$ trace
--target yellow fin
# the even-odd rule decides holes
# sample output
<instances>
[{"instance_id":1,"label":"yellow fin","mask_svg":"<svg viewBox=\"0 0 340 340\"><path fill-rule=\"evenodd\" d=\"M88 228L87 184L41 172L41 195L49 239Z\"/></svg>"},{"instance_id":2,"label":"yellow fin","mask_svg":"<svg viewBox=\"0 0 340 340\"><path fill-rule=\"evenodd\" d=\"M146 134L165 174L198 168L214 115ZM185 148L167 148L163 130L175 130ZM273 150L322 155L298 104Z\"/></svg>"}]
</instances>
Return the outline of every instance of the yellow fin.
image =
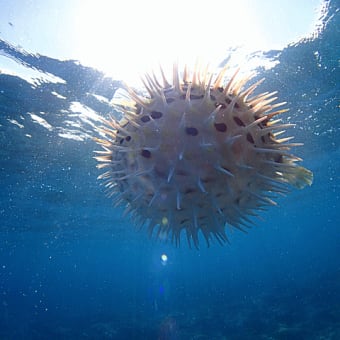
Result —
<instances>
[{"instance_id":1,"label":"yellow fin","mask_svg":"<svg viewBox=\"0 0 340 340\"><path fill-rule=\"evenodd\" d=\"M301 189L308 185L310 186L313 182L313 173L309 170L303 167L299 166L297 166L294 170L294 174L290 173L288 173L284 174L284 176L288 181L289 183L299 189Z\"/></svg>"}]
</instances>

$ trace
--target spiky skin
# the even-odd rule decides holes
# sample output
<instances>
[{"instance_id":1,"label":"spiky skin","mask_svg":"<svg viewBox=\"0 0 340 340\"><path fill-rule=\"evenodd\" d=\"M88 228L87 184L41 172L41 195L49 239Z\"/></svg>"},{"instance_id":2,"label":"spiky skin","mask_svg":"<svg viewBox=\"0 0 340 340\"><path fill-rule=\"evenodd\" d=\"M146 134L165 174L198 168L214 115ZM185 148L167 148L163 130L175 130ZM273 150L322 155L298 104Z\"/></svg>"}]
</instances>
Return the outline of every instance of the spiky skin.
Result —
<instances>
[{"instance_id":1,"label":"spiky skin","mask_svg":"<svg viewBox=\"0 0 340 340\"><path fill-rule=\"evenodd\" d=\"M188 242L198 247L200 230L209 247L213 235L221 244L229 241L225 230L228 225L242 230L252 224L248 216L256 216L256 210L263 210L264 206L277 204L272 200L278 193L285 194L291 185L299 188L312 184L312 172L295 164L300 159L288 153L290 148L299 144L287 143L291 138L276 139L278 135L292 124L279 124L273 117L287 110L274 110L286 103L272 104L276 99L275 93L264 93L250 97L260 82L243 90L250 77L237 80L237 71L229 81L225 82L226 67L215 76L206 70L196 68L191 77L185 67L182 80L175 64L172 84L167 81L162 70L162 86L156 76L147 75L143 81L149 97L140 96L128 86L129 99L116 107L123 112L124 118L119 122L113 119L105 120L99 130L103 138L95 140L103 147L103 151L97 151L98 168L108 168L100 177L117 205L123 205L134 220L137 226L147 225L150 235L156 233L158 238L170 239L179 246L182 229L186 232Z\"/></svg>"}]
</instances>

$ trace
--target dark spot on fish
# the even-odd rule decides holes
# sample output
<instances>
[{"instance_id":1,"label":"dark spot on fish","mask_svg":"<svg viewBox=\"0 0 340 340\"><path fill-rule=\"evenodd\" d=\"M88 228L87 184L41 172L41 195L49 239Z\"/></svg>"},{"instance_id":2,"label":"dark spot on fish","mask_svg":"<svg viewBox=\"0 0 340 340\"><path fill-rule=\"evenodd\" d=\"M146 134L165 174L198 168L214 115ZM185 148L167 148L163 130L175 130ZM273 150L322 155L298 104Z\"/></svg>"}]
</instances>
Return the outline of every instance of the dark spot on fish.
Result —
<instances>
[{"instance_id":1,"label":"dark spot on fish","mask_svg":"<svg viewBox=\"0 0 340 340\"><path fill-rule=\"evenodd\" d=\"M269 121L269 119L265 119L265 120L259 123L258 126L262 129L267 126L267 124ZM256 116L255 115L255 119L261 118Z\"/></svg>"},{"instance_id":2,"label":"dark spot on fish","mask_svg":"<svg viewBox=\"0 0 340 340\"><path fill-rule=\"evenodd\" d=\"M136 107L136 114L140 114L142 110L142 106L137 104Z\"/></svg>"},{"instance_id":3,"label":"dark spot on fish","mask_svg":"<svg viewBox=\"0 0 340 340\"><path fill-rule=\"evenodd\" d=\"M189 219L182 219L180 222L180 224L183 224L189 221Z\"/></svg>"},{"instance_id":4,"label":"dark spot on fish","mask_svg":"<svg viewBox=\"0 0 340 340\"><path fill-rule=\"evenodd\" d=\"M238 206L240 203L240 197L239 197L235 199L235 202Z\"/></svg>"},{"instance_id":5,"label":"dark spot on fish","mask_svg":"<svg viewBox=\"0 0 340 340\"><path fill-rule=\"evenodd\" d=\"M234 120L237 125L241 126L245 126L245 125L242 120L238 117L234 116L236 117L233 117Z\"/></svg>"},{"instance_id":6,"label":"dark spot on fish","mask_svg":"<svg viewBox=\"0 0 340 340\"><path fill-rule=\"evenodd\" d=\"M240 108L240 106L236 101L235 106L235 108Z\"/></svg>"},{"instance_id":7,"label":"dark spot on fish","mask_svg":"<svg viewBox=\"0 0 340 340\"><path fill-rule=\"evenodd\" d=\"M131 136L128 136L124 139L128 142L131 140Z\"/></svg>"},{"instance_id":8,"label":"dark spot on fish","mask_svg":"<svg viewBox=\"0 0 340 340\"><path fill-rule=\"evenodd\" d=\"M169 104L175 101L175 99L173 98L166 98L166 102Z\"/></svg>"},{"instance_id":9,"label":"dark spot on fish","mask_svg":"<svg viewBox=\"0 0 340 340\"><path fill-rule=\"evenodd\" d=\"M221 106L220 107L220 109L225 109L226 107L227 106L223 103L215 103L215 107Z\"/></svg>"},{"instance_id":10,"label":"dark spot on fish","mask_svg":"<svg viewBox=\"0 0 340 340\"><path fill-rule=\"evenodd\" d=\"M224 123L215 123L214 125L216 130L220 132L226 132L227 130L227 125Z\"/></svg>"},{"instance_id":11,"label":"dark spot on fish","mask_svg":"<svg viewBox=\"0 0 340 340\"><path fill-rule=\"evenodd\" d=\"M194 127L186 127L185 131L186 131L187 134L193 136L197 136L198 134L198 130Z\"/></svg>"},{"instance_id":12,"label":"dark spot on fish","mask_svg":"<svg viewBox=\"0 0 340 340\"><path fill-rule=\"evenodd\" d=\"M227 96L225 100L227 104L230 104L232 100L228 97Z\"/></svg>"},{"instance_id":13,"label":"dark spot on fish","mask_svg":"<svg viewBox=\"0 0 340 340\"><path fill-rule=\"evenodd\" d=\"M158 119L162 117L163 113L158 111L152 111L151 114L150 114L153 119Z\"/></svg>"},{"instance_id":14,"label":"dark spot on fish","mask_svg":"<svg viewBox=\"0 0 340 340\"><path fill-rule=\"evenodd\" d=\"M141 116L141 121L144 123L149 122L151 120L149 116L143 116L142 118Z\"/></svg>"},{"instance_id":15,"label":"dark spot on fish","mask_svg":"<svg viewBox=\"0 0 340 340\"><path fill-rule=\"evenodd\" d=\"M220 192L216 194L216 197L220 197L224 195L224 193Z\"/></svg>"},{"instance_id":16,"label":"dark spot on fish","mask_svg":"<svg viewBox=\"0 0 340 340\"><path fill-rule=\"evenodd\" d=\"M214 101L216 100L216 97L212 95L210 95L210 99Z\"/></svg>"},{"instance_id":17,"label":"dark spot on fish","mask_svg":"<svg viewBox=\"0 0 340 340\"><path fill-rule=\"evenodd\" d=\"M213 179L208 177L207 178L203 178L200 180L204 183L208 183L213 181Z\"/></svg>"},{"instance_id":18,"label":"dark spot on fish","mask_svg":"<svg viewBox=\"0 0 340 340\"><path fill-rule=\"evenodd\" d=\"M253 144L254 144L254 140L251 134L249 133L247 133L247 141Z\"/></svg>"},{"instance_id":19,"label":"dark spot on fish","mask_svg":"<svg viewBox=\"0 0 340 340\"><path fill-rule=\"evenodd\" d=\"M196 192L197 191L193 188L187 188L184 193L184 194L188 194Z\"/></svg>"},{"instance_id":20,"label":"dark spot on fish","mask_svg":"<svg viewBox=\"0 0 340 340\"><path fill-rule=\"evenodd\" d=\"M283 155L279 155L275 158L275 162L279 163L283 163Z\"/></svg>"},{"instance_id":21,"label":"dark spot on fish","mask_svg":"<svg viewBox=\"0 0 340 340\"><path fill-rule=\"evenodd\" d=\"M122 144L124 142L124 138L121 138L119 142L119 144Z\"/></svg>"},{"instance_id":22,"label":"dark spot on fish","mask_svg":"<svg viewBox=\"0 0 340 340\"><path fill-rule=\"evenodd\" d=\"M141 152L141 155L146 158L151 158L151 152L148 150L143 149Z\"/></svg>"},{"instance_id":23,"label":"dark spot on fish","mask_svg":"<svg viewBox=\"0 0 340 340\"><path fill-rule=\"evenodd\" d=\"M218 91L222 93L224 89L222 88L224 87L218 87Z\"/></svg>"},{"instance_id":24,"label":"dark spot on fish","mask_svg":"<svg viewBox=\"0 0 340 340\"><path fill-rule=\"evenodd\" d=\"M204 97L203 93L202 95L198 95L190 94L190 99L200 99L204 98Z\"/></svg>"}]
</instances>

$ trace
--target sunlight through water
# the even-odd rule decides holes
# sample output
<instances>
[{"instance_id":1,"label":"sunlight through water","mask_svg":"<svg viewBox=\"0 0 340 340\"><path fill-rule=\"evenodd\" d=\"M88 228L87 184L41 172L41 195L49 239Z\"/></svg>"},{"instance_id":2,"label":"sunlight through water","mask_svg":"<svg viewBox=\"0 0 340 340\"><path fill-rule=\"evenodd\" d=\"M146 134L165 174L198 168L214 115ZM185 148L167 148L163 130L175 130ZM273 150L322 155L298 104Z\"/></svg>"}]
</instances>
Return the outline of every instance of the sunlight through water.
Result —
<instances>
[{"instance_id":1,"label":"sunlight through water","mask_svg":"<svg viewBox=\"0 0 340 340\"><path fill-rule=\"evenodd\" d=\"M266 12L262 9L260 0L256 8L252 2L246 0L232 1L214 0L207 2L194 3L177 0L166 2L148 0L139 2L131 0L122 2L102 1L97 2L89 1L82 2L78 9L74 24L77 36L74 47L76 54L81 55L82 62L100 68L117 79L123 79L130 83L136 81L140 75L156 67L159 63L168 68L175 61L182 63L194 64L197 58L214 66L219 65L228 54L230 47L242 47L246 53L273 48L281 48L302 34L307 34L311 27L302 27L294 32L294 37L289 32L289 22L284 20L289 18L298 22L301 16L296 13L297 8L281 13L283 21L280 25L274 21L276 17L265 17L272 6L274 11L274 4L266 5Z\"/></svg>"}]
</instances>

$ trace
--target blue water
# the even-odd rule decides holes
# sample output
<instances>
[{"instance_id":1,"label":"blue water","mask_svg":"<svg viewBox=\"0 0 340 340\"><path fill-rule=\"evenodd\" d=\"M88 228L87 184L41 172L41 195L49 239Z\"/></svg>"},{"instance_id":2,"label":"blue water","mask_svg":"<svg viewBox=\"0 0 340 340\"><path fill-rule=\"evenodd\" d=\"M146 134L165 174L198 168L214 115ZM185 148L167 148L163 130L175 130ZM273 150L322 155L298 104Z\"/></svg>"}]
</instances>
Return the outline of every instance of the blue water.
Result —
<instances>
[{"instance_id":1,"label":"blue water","mask_svg":"<svg viewBox=\"0 0 340 340\"><path fill-rule=\"evenodd\" d=\"M84 109L90 109L105 116L112 110L102 98L110 99L121 82L106 77L100 72L73 61L62 61L25 52L0 39L0 54L11 59L18 69L18 75L0 74L0 177L1 183L0 228L0 339L305 339L340 339L340 207L339 203L340 143L339 105L340 91L339 53L340 49L340 19L339 2L330 1L320 34L313 39L301 41L282 50L265 52L265 56L280 63L270 70L259 70L259 78L267 77L262 90L270 91L279 90L280 99L287 101L291 111L285 117L286 121L298 123L293 133L298 141L306 144L295 151L304 159L303 165L314 171L314 185L301 191L294 191L287 197L279 199L279 206L270 208L248 233L234 232L230 235L231 245L190 250L185 244L180 248L148 239L145 232L136 232L129 218L121 216L121 210L113 208L96 179L99 173L92 155L97 148L91 137L93 133L92 121L84 117ZM36 75L34 84L24 75L28 70ZM52 75L65 81L54 83ZM168 261L162 261L161 254L167 254ZM45 119L40 122L32 114Z\"/></svg>"}]
</instances>

